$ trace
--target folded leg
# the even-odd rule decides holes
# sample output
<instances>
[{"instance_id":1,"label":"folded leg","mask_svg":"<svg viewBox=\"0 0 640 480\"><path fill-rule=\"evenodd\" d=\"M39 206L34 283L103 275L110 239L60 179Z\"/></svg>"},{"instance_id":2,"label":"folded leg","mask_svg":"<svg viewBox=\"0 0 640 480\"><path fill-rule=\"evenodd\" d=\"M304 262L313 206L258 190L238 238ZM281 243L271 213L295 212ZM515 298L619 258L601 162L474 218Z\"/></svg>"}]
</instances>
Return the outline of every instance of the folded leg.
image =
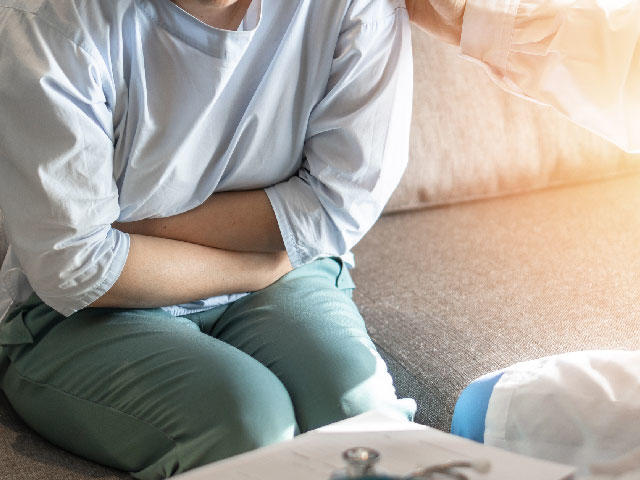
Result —
<instances>
[{"instance_id":1,"label":"folded leg","mask_svg":"<svg viewBox=\"0 0 640 480\"><path fill-rule=\"evenodd\" d=\"M213 326L211 334L247 353L270 369L282 382L290 394L301 432L374 409L380 409L405 418L411 418L415 412L415 403L412 399L397 400L392 380L384 362L376 350L366 330L364 322L351 298L351 292L354 286L347 271L339 260L323 259L297 269L266 289L252 294L234 303Z\"/></svg>"},{"instance_id":2,"label":"folded leg","mask_svg":"<svg viewBox=\"0 0 640 480\"><path fill-rule=\"evenodd\" d=\"M297 428L289 395L279 379L260 363L239 350L201 332L195 324L187 319L174 317L161 310L86 309L68 318L64 318L36 299L15 313L0 330L2 353L9 364L0 375L2 389L20 416L45 438L67 450L97 462L131 472L136 477L146 479L162 478L209 462L292 437Z\"/></svg>"}]
</instances>

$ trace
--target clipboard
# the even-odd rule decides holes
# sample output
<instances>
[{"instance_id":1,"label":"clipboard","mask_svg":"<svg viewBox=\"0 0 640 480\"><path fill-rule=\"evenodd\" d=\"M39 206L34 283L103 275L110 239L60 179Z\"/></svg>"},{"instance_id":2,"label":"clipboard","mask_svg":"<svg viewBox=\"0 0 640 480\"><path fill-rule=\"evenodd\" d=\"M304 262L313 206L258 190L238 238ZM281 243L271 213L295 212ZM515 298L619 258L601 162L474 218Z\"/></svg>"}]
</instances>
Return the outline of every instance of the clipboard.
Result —
<instances>
[{"instance_id":1,"label":"clipboard","mask_svg":"<svg viewBox=\"0 0 640 480\"><path fill-rule=\"evenodd\" d=\"M404 475L431 465L460 460L490 461L490 469L488 473L465 472L470 480L571 480L575 472L574 467L535 459L487 446L424 426L392 417L382 412L369 412L359 416L299 435L295 439L266 447L207 465L175 477L180 480L328 480L334 472L343 468L342 452L352 447L363 446L372 448L380 452L379 472L396 475Z\"/></svg>"}]
</instances>

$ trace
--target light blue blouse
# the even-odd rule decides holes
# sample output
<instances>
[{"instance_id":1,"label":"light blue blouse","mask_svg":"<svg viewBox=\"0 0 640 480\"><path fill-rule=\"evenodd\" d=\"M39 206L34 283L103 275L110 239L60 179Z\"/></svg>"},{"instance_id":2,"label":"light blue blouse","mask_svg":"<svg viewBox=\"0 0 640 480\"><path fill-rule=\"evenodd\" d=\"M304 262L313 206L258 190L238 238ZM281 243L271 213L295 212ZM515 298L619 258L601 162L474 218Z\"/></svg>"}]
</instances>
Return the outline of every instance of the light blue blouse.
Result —
<instances>
[{"instance_id":1,"label":"light blue blouse","mask_svg":"<svg viewBox=\"0 0 640 480\"><path fill-rule=\"evenodd\" d=\"M350 250L374 223L403 173L407 160L412 88L412 67L409 23L403 0L260 0L255 26L245 21L245 29L228 31L211 28L166 0L0 0L0 207L4 213L10 249L0 272L0 317L35 291L45 303L67 316L95 301L115 283L127 259L129 236L111 227L112 222L174 215L197 207L214 192L266 188L293 266L300 266L322 256L349 256ZM236 299L241 293L166 308L175 314L202 310Z\"/></svg>"}]
</instances>

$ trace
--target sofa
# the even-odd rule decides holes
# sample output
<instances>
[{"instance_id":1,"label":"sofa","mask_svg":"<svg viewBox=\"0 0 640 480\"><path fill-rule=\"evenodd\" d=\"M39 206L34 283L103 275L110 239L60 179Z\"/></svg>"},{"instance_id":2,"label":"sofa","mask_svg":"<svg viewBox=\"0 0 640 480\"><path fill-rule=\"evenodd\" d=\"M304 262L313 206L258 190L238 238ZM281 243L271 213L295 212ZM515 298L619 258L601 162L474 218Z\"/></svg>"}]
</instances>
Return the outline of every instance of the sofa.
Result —
<instances>
[{"instance_id":1,"label":"sofa","mask_svg":"<svg viewBox=\"0 0 640 480\"><path fill-rule=\"evenodd\" d=\"M400 396L416 398L418 405L416 421L447 431L458 394L473 378L513 363L562 352L589 349L637 349L640 341L637 325L640 307L640 156L626 154L598 137L574 125L549 108L506 94L493 84L482 66L461 58L455 49L440 44L418 30L414 31L415 86L410 165L381 219L355 249L357 265L352 274L357 286L354 296L373 338L388 365ZM25 425L0 393L0 479L126 479L128 475L91 463L50 445ZM5 248L0 216L0 257Z\"/></svg>"}]
</instances>

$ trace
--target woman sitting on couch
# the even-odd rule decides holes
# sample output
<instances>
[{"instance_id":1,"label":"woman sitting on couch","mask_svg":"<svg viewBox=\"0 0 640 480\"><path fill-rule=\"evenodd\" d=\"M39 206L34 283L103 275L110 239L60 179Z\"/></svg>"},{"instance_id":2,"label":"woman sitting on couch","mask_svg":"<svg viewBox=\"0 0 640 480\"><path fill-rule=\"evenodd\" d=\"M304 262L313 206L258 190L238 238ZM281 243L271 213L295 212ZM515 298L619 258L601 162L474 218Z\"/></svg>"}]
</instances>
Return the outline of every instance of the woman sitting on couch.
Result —
<instances>
[{"instance_id":1,"label":"woman sitting on couch","mask_svg":"<svg viewBox=\"0 0 640 480\"><path fill-rule=\"evenodd\" d=\"M0 0L0 202L10 243L0 278L0 386L19 415L48 440L74 453L145 479L159 479L373 409L383 409L401 418L413 418L415 401L397 399L392 381L351 298L350 250L374 223L402 175L408 156L412 79L409 19L402 0L271 1L259 0Z\"/></svg>"}]
</instances>

